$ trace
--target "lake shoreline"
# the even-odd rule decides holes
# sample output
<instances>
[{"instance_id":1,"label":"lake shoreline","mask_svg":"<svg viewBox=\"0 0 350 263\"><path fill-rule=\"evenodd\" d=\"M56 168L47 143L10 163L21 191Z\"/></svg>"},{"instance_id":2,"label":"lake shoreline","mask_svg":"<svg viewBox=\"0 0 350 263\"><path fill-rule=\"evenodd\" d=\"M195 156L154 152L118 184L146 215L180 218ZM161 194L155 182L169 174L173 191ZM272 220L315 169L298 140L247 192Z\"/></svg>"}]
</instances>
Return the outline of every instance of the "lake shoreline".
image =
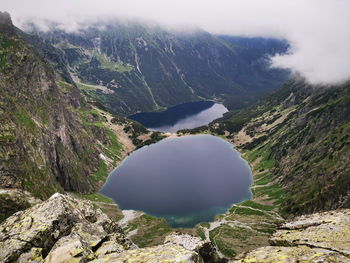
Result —
<instances>
[{"instance_id":1,"label":"lake shoreline","mask_svg":"<svg viewBox=\"0 0 350 263\"><path fill-rule=\"evenodd\" d=\"M163 214L159 209L164 205L168 211L168 206L175 205L177 201L184 197L170 198L168 202L162 200L174 190L176 185L179 189L176 191L184 191L192 197L188 200L199 200L194 202L198 202L203 203L198 207L193 202L194 207L180 213L176 212L172 214L171 209L163 215L164 218L173 218L171 225L178 227L190 227L186 225L191 223L177 223L177 217L184 219L186 214L198 222L202 222L201 217L209 217L213 212L212 208L217 206L220 211L214 213L217 215L222 213L222 204L227 211L233 204L249 199L252 194L250 187L252 179L252 174L248 164L230 143L220 137L209 134L183 135L172 133L165 133L166 140L161 140L159 145L154 144L146 148L142 147L136 152L131 153L128 158L124 159L114 171L114 173L122 173L125 177L122 178L111 173L100 193L105 194L104 189L109 189L110 193L117 191L119 199L124 197L124 201L116 201L121 207L128 210L132 209L162 218L159 214ZM148 175L155 176L155 170L161 169L161 174L164 174L163 169L168 175L170 180L176 179L177 184L173 185L170 192L160 185L151 196L155 195L155 192L163 197L154 199L145 198L143 202L134 200L135 205L126 205L149 188L143 185L142 192L138 192L130 198L130 191L137 188L141 179L133 179L136 185L127 187L127 181L123 183L118 180L131 180L125 174L133 170L130 176L137 177L142 177L145 170L137 172L138 166L147 167L142 165L142 160L160 158L153 156L156 149L160 149L164 152L161 157L165 162L161 161L152 165L147 160L147 166L152 172ZM150 202L151 207L157 207L157 210L141 209L136 209L132 206L139 206L144 202ZM188 189L203 189L204 193L200 194L201 195L212 192L210 201L206 198L199 198L199 192L194 192ZM190 165L189 160L202 164L194 168L197 172L193 174L187 167ZM122 194L124 188L115 190L122 185L130 190L127 191L128 198ZM237 200L228 205L226 200L232 199ZM164 153L169 150L173 156L169 157ZM220 153L223 155L218 159L212 158ZM221 191L211 191L213 185ZM207 184L208 180L216 180L216 183ZM181 210L186 209L179 204L175 210L181 208ZM211 205L207 206L202 202L208 202L216 205ZM157 181L161 178L167 182L168 178L161 176ZM168 158L175 159L170 163L167 162ZM186 140L174 141L171 139L178 140L183 137ZM210 211L209 214L200 212L201 211ZM188 152L189 158L184 157ZM169 169L170 164L175 167ZM187 202L186 207L192 204ZM217 170L222 170L218 175ZM186 173L191 173L190 178ZM249 178L244 174L249 173ZM137 166L133 163L137 160ZM155 187L151 183L149 187ZM164 191L165 196L160 194ZM197 211L195 214L190 211ZM178 154L173 154L175 150ZM198 161L203 159L208 161ZM180 180L186 180L180 183ZM242 185L248 185L248 188ZM195 183L197 185L190 186Z\"/></svg>"}]
</instances>

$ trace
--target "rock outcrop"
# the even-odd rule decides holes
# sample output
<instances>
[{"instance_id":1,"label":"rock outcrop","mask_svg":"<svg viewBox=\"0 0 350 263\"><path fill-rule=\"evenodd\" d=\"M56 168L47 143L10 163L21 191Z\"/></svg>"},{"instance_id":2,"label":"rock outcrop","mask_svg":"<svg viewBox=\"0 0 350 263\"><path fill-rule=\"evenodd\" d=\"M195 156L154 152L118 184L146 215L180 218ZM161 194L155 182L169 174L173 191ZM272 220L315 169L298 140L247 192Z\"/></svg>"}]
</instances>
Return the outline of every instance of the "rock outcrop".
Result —
<instances>
[{"instance_id":1,"label":"rock outcrop","mask_svg":"<svg viewBox=\"0 0 350 263\"><path fill-rule=\"evenodd\" d=\"M98 256L113 252L120 252L131 247L132 243L126 239L124 234L120 227L106 215L99 210L95 210L93 206L89 201L85 201L73 198L67 195L55 194L49 199L26 210L18 212L7 219L0 227L0 262L30 262L31 260L37 262L63 262L71 260L78 262L82 262L94 259Z\"/></svg>"},{"instance_id":2,"label":"rock outcrop","mask_svg":"<svg viewBox=\"0 0 350 263\"><path fill-rule=\"evenodd\" d=\"M313 214L301 216L293 220L282 225L280 228L270 239L271 246L259 248L239 258L236 262L314 262L350 262L350 210L348 209Z\"/></svg>"},{"instance_id":3,"label":"rock outcrop","mask_svg":"<svg viewBox=\"0 0 350 263\"><path fill-rule=\"evenodd\" d=\"M19 189L6 189L0 188L0 222L4 220L11 215L20 210L23 210L41 202L41 200L36 198L29 193L29 192Z\"/></svg>"},{"instance_id":4,"label":"rock outcrop","mask_svg":"<svg viewBox=\"0 0 350 263\"><path fill-rule=\"evenodd\" d=\"M186 234L175 233L166 237L163 245L143 248L139 249L127 250L120 253L112 253L99 258L91 262L93 263L112 262L190 262L227 262L227 260L219 257L214 246L209 242L204 241L197 237Z\"/></svg>"},{"instance_id":5,"label":"rock outcrop","mask_svg":"<svg viewBox=\"0 0 350 263\"><path fill-rule=\"evenodd\" d=\"M121 228L99 209L95 209L90 201L77 199L70 196L57 193L47 200L36 205L26 210L18 212L7 219L0 227L0 262L44 262L48 263L69 262L158 262L225 262L225 260L220 259L211 243L203 241L199 238L188 235L173 234L167 237L163 245L140 249L126 238Z\"/></svg>"}]
</instances>

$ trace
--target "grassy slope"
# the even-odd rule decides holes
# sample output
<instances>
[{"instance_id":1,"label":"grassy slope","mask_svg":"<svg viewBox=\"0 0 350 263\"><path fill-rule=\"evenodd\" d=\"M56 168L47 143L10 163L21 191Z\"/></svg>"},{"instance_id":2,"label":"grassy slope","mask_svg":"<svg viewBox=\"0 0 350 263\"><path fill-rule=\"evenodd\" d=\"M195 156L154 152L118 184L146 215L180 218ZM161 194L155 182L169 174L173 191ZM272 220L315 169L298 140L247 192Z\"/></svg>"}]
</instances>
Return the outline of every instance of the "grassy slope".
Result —
<instances>
[{"instance_id":1,"label":"grassy slope","mask_svg":"<svg viewBox=\"0 0 350 263\"><path fill-rule=\"evenodd\" d=\"M350 84L346 83L340 86L328 88L322 87L311 87L302 82L295 82L291 81L282 89L263 99L256 105L242 111L229 113L225 117L206 126L191 130L184 130L179 133L208 133L220 135L235 144L252 167L254 178L252 189L254 195L253 199L234 206L226 213L217 217L216 224L202 224L197 226L197 231L200 236L211 240L225 256L231 257L237 254L262 245L268 245L267 237L281 220L280 216L289 217L297 214L342 207L349 207L350 203L347 188L350 179L348 175L349 169L350 136L348 135L350 124Z\"/></svg>"}]
</instances>

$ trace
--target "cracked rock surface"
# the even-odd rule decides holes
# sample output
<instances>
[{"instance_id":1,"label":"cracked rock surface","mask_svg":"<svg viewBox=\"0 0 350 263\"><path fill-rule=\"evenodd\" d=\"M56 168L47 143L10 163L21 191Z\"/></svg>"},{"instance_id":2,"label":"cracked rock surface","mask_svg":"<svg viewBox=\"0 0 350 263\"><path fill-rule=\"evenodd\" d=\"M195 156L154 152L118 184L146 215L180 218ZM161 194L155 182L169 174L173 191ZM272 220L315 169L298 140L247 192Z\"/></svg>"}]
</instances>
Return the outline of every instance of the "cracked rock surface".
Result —
<instances>
[{"instance_id":1,"label":"cracked rock surface","mask_svg":"<svg viewBox=\"0 0 350 263\"><path fill-rule=\"evenodd\" d=\"M36 262L65 262L73 259L77 262L82 262L94 259L98 255L110 252L119 252L129 248L132 244L125 236L120 227L106 215L99 210L95 210L91 202L73 198L67 195L55 194L49 199L26 210L18 212L7 219L0 227L0 262L27 262L31 261Z\"/></svg>"},{"instance_id":2,"label":"cracked rock surface","mask_svg":"<svg viewBox=\"0 0 350 263\"><path fill-rule=\"evenodd\" d=\"M238 258L237 262L350 262L350 209L345 209L300 216L282 225L270 239L271 246L259 248Z\"/></svg>"},{"instance_id":3,"label":"cracked rock surface","mask_svg":"<svg viewBox=\"0 0 350 263\"><path fill-rule=\"evenodd\" d=\"M163 245L139 249L129 240L125 236L123 231L117 223L113 221L99 209L95 209L90 201L83 200L57 193L47 200L36 205L26 210L18 212L7 219L0 225L0 262L33 262L40 263L77 262L167 262L187 262L191 263L208 262L225 262L225 260L219 259L215 249L210 242L204 242L200 238L187 235L173 234L167 237Z\"/></svg>"}]
</instances>

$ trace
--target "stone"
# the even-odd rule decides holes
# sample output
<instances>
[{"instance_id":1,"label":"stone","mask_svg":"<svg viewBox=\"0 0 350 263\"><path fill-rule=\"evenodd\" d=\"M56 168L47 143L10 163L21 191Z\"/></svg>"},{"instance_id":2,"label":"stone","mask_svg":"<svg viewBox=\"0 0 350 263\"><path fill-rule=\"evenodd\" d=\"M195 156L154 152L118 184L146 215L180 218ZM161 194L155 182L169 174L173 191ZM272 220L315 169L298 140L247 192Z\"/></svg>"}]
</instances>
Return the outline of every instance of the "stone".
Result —
<instances>
[{"instance_id":1,"label":"stone","mask_svg":"<svg viewBox=\"0 0 350 263\"><path fill-rule=\"evenodd\" d=\"M289 262L313 262L317 263L326 262L336 262L341 263L350 262L350 209L339 210L310 214L297 217L281 225L277 231L272 236L269 240L272 246L262 247L254 250L246 254L239 255L236 260L231 262L253 262L257 263L261 262Z\"/></svg>"},{"instance_id":2,"label":"stone","mask_svg":"<svg viewBox=\"0 0 350 263\"><path fill-rule=\"evenodd\" d=\"M338 210L313 214L309 215L304 215L296 218L292 221L283 224L270 240L271 244L279 246L289 246L306 245L311 247L315 247L329 249L343 254L350 257L350 209L345 210Z\"/></svg>"},{"instance_id":3,"label":"stone","mask_svg":"<svg viewBox=\"0 0 350 263\"><path fill-rule=\"evenodd\" d=\"M29 253L33 253L32 249L37 247L36 253L48 262L61 262L73 259L81 259L85 261L96 258L95 251L102 248L104 242L108 242L108 246L118 248L116 249L110 249L100 250L100 254L108 253L108 251L121 251L128 248L133 244L125 236L121 228L99 209L95 209L90 201L77 199L70 196L57 193L47 200L26 210L18 212L7 219L0 227L0 262L8 262L15 261Z\"/></svg>"},{"instance_id":4,"label":"stone","mask_svg":"<svg viewBox=\"0 0 350 263\"><path fill-rule=\"evenodd\" d=\"M318 248L311 248L307 246L288 247L274 246L265 247L259 248L247 254L242 258L238 260L231 261L237 263L275 263L277 262L282 263L301 262L318 263L335 262L340 263L350 262L349 258L336 252L329 250Z\"/></svg>"}]
</instances>

